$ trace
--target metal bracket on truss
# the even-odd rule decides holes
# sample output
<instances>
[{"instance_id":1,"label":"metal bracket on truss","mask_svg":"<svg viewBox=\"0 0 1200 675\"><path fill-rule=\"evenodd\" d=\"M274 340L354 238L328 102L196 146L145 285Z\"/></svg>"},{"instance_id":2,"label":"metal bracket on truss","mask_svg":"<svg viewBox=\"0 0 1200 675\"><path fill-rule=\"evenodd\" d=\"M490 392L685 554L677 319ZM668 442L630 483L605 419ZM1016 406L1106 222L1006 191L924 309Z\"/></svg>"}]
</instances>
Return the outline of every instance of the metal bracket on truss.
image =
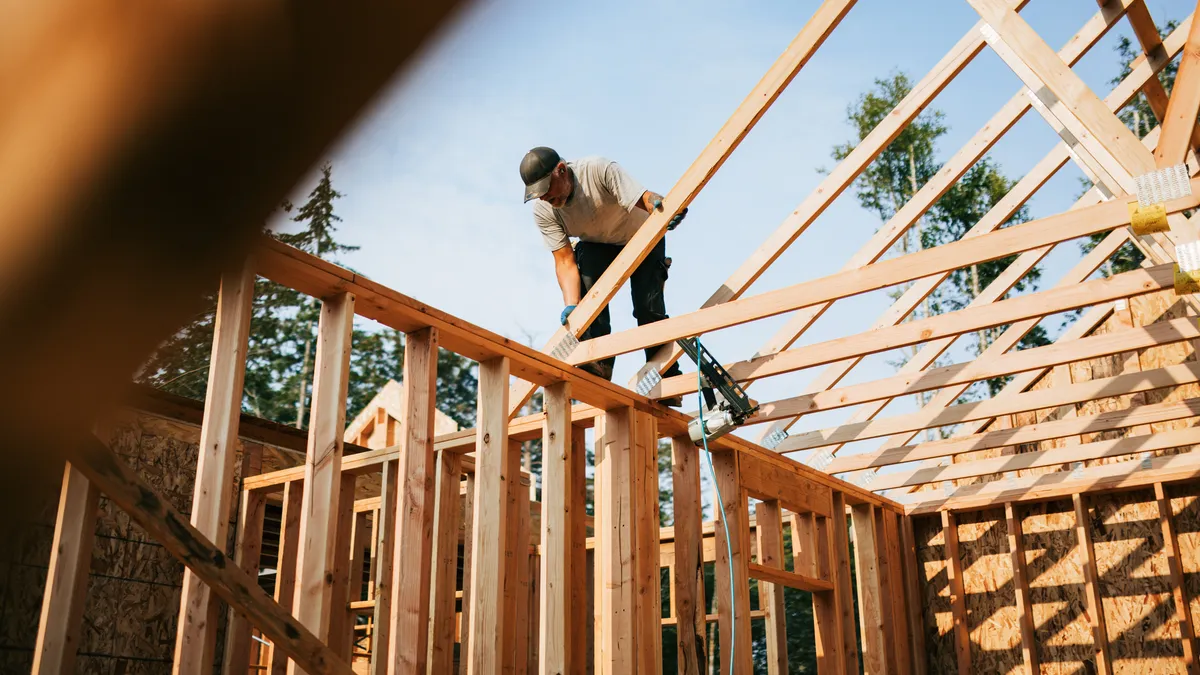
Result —
<instances>
[{"instance_id":1,"label":"metal bracket on truss","mask_svg":"<svg viewBox=\"0 0 1200 675\"><path fill-rule=\"evenodd\" d=\"M637 393L643 396L649 396L650 392L663 380L661 374L656 367L651 366L650 369L638 382L635 389Z\"/></svg>"},{"instance_id":2,"label":"metal bracket on truss","mask_svg":"<svg viewBox=\"0 0 1200 675\"><path fill-rule=\"evenodd\" d=\"M776 449L783 441L789 437L787 430L783 428L777 428L762 438L761 445L766 448L772 450Z\"/></svg>"},{"instance_id":3,"label":"metal bracket on truss","mask_svg":"<svg viewBox=\"0 0 1200 675\"><path fill-rule=\"evenodd\" d=\"M1186 163L1173 166L1146 173L1135 178L1135 182L1139 204L1144 207L1190 196L1192 192L1189 171Z\"/></svg>"},{"instance_id":4,"label":"metal bracket on truss","mask_svg":"<svg viewBox=\"0 0 1200 675\"><path fill-rule=\"evenodd\" d=\"M1135 178L1137 202L1129 202L1130 225L1134 233L1141 236L1170 230L1165 204L1166 201L1187 197L1192 194L1188 167L1185 163L1143 174Z\"/></svg>"},{"instance_id":5,"label":"metal bracket on truss","mask_svg":"<svg viewBox=\"0 0 1200 675\"><path fill-rule=\"evenodd\" d=\"M580 342L572 333L568 332L564 337L554 348L550 353L551 356L559 360L565 361L575 349L579 346Z\"/></svg>"},{"instance_id":6,"label":"metal bracket on truss","mask_svg":"<svg viewBox=\"0 0 1200 675\"><path fill-rule=\"evenodd\" d=\"M1082 462L1072 462L1072 468L1068 476L1073 479L1077 479L1082 477L1084 466Z\"/></svg>"},{"instance_id":7,"label":"metal bracket on truss","mask_svg":"<svg viewBox=\"0 0 1200 675\"><path fill-rule=\"evenodd\" d=\"M1181 295L1200 292L1200 241L1193 241L1176 245L1175 250L1177 262L1174 273L1174 285L1176 294Z\"/></svg>"},{"instance_id":8,"label":"metal bracket on truss","mask_svg":"<svg viewBox=\"0 0 1200 675\"><path fill-rule=\"evenodd\" d=\"M833 461L833 456L831 452L827 450L823 450L812 458L808 463L811 467L821 471L824 471Z\"/></svg>"}]
</instances>

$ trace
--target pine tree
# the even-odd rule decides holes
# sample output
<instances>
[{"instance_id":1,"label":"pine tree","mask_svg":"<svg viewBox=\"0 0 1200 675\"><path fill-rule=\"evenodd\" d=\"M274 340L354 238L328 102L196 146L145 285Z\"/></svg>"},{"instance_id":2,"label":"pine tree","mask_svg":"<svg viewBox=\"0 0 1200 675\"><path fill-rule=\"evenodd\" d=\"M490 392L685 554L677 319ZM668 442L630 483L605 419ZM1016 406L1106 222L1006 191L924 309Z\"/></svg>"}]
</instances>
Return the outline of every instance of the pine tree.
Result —
<instances>
[{"instance_id":1,"label":"pine tree","mask_svg":"<svg viewBox=\"0 0 1200 675\"><path fill-rule=\"evenodd\" d=\"M930 109L920 114L863 172L855 182L855 192L861 206L878 214L882 223L886 223L943 167L936 159L938 139L948 131L942 111ZM893 252L900 255L958 240L980 220L1013 186L994 161L985 158L978 162L901 237ZM874 88L863 95L847 109L847 119L856 133L857 141L836 146L832 154L835 159L844 159L911 91L911 82L905 74L897 73L888 78L876 80ZM911 313L908 320L927 317L965 307L1016 258L1011 257L957 270ZM1002 327L975 333L973 351L980 354L1001 331ZM1037 328L1021 341L1021 348L1047 343L1044 330ZM1035 288L1041 271L1035 267L1014 288L1019 291ZM1005 222L1005 226L1029 220L1028 210L1022 207ZM920 349L915 345L892 364L899 368ZM1005 381L999 378L988 383L990 391L997 391ZM896 299L912 284L905 284L890 293ZM919 404L924 405L928 395L918 394Z\"/></svg>"},{"instance_id":2,"label":"pine tree","mask_svg":"<svg viewBox=\"0 0 1200 675\"><path fill-rule=\"evenodd\" d=\"M993 160L985 157L973 166L931 209L922 242L924 249L959 240L987 214L1011 189L1015 182L1006 178ZM1016 255L961 268L952 272L948 280L938 287L929 299L930 310L936 314L962 309L970 303L1016 260ZM973 355L981 355L1008 326L997 326L974 332L973 336ZM1022 337L1017 349L1048 345L1050 341L1044 328L1038 325ZM1013 291L1020 292L1035 289L1041 276L1040 267L1034 267L1014 285ZM1003 227L1030 221L1028 207L1022 206L1003 223ZM986 384L990 395L996 395L1011 377L989 379Z\"/></svg>"},{"instance_id":3,"label":"pine tree","mask_svg":"<svg viewBox=\"0 0 1200 675\"><path fill-rule=\"evenodd\" d=\"M320 313L320 301L261 278L256 283L245 376L243 409L251 415L300 428L306 428L315 363L316 337ZM215 291L209 295L208 308L164 343L139 371L135 380L200 401L205 397L217 296ZM353 330L347 408L348 419L356 415L389 379L403 380L403 333L390 329L367 329L357 321ZM337 241L337 227L341 220L333 207L342 194L333 188L331 167L327 163L306 202L297 209L286 203L283 207L302 228L292 233L267 233L290 245L335 263L338 255L359 249ZM477 381L472 360L441 349L438 359L438 407L464 428L474 425Z\"/></svg>"}]
</instances>

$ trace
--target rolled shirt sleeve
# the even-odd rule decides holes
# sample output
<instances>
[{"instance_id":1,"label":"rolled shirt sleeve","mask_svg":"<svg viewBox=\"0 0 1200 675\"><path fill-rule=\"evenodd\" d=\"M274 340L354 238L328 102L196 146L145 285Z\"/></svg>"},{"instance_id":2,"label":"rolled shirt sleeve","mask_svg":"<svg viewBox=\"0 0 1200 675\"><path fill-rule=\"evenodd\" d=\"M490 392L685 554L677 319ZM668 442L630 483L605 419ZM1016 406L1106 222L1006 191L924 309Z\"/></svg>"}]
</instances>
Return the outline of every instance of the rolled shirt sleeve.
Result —
<instances>
[{"instance_id":1,"label":"rolled shirt sleeve","mask_svg":"<svg viewBox=\"0 0 1200 675\"><path fill-rule=\"evenodd\" d=\"M609 161L603 172L604 184L622 207L627 211L631 211L640 200L646 189L615 161Z\"/></svg>"}]
</instances>

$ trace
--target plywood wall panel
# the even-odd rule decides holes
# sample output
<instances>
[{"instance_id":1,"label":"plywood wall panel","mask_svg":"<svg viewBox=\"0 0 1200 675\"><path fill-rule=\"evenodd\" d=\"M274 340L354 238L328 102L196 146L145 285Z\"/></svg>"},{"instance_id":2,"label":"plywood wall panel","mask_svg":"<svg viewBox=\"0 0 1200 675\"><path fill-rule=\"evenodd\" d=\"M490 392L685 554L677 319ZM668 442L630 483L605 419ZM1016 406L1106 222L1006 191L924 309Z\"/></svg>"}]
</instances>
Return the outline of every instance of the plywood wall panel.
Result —
<instances>
[{"instance_id":1,"label":"plywood wall panel","mask_svg":"<svg viewBox=\"0 0 1200 675\"><path fill-rule=\"evenodd\" d=\"M183 566L102 495L100 503L80 640L81 652L75 671L85 675L129 675L170 672L180 596ZM45 504L30 504L11 547L0 549L0 673L30 671L57 505L57 491L53 489ZM190 512L199 438L199 427L129 411L103 427L101 435L114 451L184 513ZM295 465L291 452L274 450L265 454L281 468ZM217 645L224 645L222 634L226 613L221 611ZM242 462L235 458L235 480L240 480ZM230 527L230 545L236 528ZM237 514L230 513L232 524Z\"/></svg>"},{"instance_id":2,"label":"plywood wall panel","mask_svg":"<svg viewBox=\"0 0 1200 675\"><path fill-rule=\"evenodd\" d=\"M1128 674L1149 675L1184 673L1179 623L1175 615L1168 560L1163 548L1163 537L1153 490L1113 494L1091 499L1091 529L1114 675Z\"/></svg>"},{"instance_id":3,"label":"plywood wall panel","mask_svg":"<svg viewBox=\"0 0 1200 675\"><path fill-rule=\"evenodd\" d=\"M1002 508L957 515L960 553L971 647L971 672L990 673L998 675L1021 672L1020 632L1004 512Z\"/></svg>"},{"instance_id":4,"label":"plywood wall panel","mask_svg":"<svg viewBox=\"0 0 1200 675\"><path fill-rule=\"evenodd\" d=\"M929 673L957 674L957 663L953 634L953 622L945 556L945 540L939 516L915 517L913 524L916 543L917 566L921 590L922 614Z\"/></svg>"},{"instance_id":5,"label":"plywood wall panel","mask_svg":"<svg viewBox=\"0 0 1200 675\"><path fill-rule=\"evenodd\" d=\"M1083 672L1095 672L1093 641L1086 615L1086 594L1084 589L1083 554L1076 541L1074 508L1070 500L1027 505L1024 510L1023 527L1025 534L1026 560L1036 641L1044 675L1073 674Z\"/></svg>"},{"instance_id":6,"label":"plywood wall panel","mask_svg":"<svg viewBox=\"0 0 1200 675\"><path fill-rule=\"evenodd\" d=\"M1179 554L1184 583L1184 595L1188 601L1193 619L1200 618L1200 482L1192 482L1183 484L1164 486L1166 495L1171 501L1174 514L1173 523L1179 549Z\"/></svg>"}]
</instances>

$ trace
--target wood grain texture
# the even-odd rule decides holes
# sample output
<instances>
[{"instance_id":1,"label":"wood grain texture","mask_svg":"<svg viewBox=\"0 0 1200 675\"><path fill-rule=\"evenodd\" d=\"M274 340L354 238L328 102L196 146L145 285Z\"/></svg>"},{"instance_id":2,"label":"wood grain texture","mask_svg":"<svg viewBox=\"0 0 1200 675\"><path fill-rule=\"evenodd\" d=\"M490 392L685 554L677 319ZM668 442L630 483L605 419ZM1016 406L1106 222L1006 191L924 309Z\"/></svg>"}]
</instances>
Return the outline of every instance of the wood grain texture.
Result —
<instances>
[{"instance_id":1,"label":"wood grain texture","mask_svg":"<svg viewBox=\"0 0 1200 675\"><path fill-rule=\"evenodd\" d=\"M816 657L819 675L844 672L844 655L842 651L842 627L838 594L842 576L849 574L849 568L841 568L834 546L834 529L830 524L833 519L828 517L816 517L807 542L813 554L813 566L809 569L818 578L830 581L834 590L812 593ZM803 529L796 526L802 516L793 521L793 541ZM793 543L794 568L803 569L802 565L796 564L797 544ZM800 534L801 546L805 545L804 537Z\"/></svg>"},{"instance_id":2,"label":"wood grain texture","mask_svg":"<svg viewBox=\"0 0 1200 675\"><path fill-rule=\"evenodd\" d=\"M266 501L266 495L247 491L241 493L241 502L238 513L235 561L238 566L250 576L255 577L259 575ZM250 664L252 650L251 639L251 626L245 615L230 610L226 631L226 640L222 663L222 672L231 675L247 669Z\"/></svg>"},{"instance_id":3,"label":"wood grain texture","mask_svg":"<svg viewBox=\"0 0 1200 675\"><path fill-rule=\"evenodd\" d=\"M958 675L968 675L971 671L971 650L963 574L958 525L956 517L948 511L942 511L942 526L945 545L946 568L950 598L954 650Z\"/></svg>"},{"instance_id":4,"label":"wood grain texture","mask_svg":"<svg viewBox=\"0 0 1200 675\"><path fill-rule=\"evenodd\" d=\"M766 622L767 670L770 675L785 675L788 671L786 613L784 603L784 585L761 579L758 585L759 606L767 612ZM757 539L759 567L782 571L784 566L783 525L781 509L778 502L764 501L756 505L756 521L755 534ZM755 578L751 569L750 576Z\"/></svg>"},{"instance_id":5,"label":"wood grain texture","mask_svg":"<svg viewBox=\"0 0 1200 675\"><path fill-rule=\"evenodd\" d=\"M854 552L858 606L862 632L863 673L871 675L884 675L888 672L885 648L881 591L879 581L878 560L873 507L869 505L860 505L851 507L851 518L854 535Z\"/></svg>"},{"instance_id":6,"label":"wood grain texture","mask_svg":"<svg viewBox=\"0 0 1200 675\"><path fill-rule=\"evenodd\" d=\"M602 443L598 441L596 456L597 472L597 500L596 521L599 534L596 551L597 581L600 591L599 631L597 636L598 674L611 675L635 671L637 645L635 628L636 596L636 572L634 564L634 549L636 538L636 522L634 485L632 461L636 442L637 412L630 408L609 410L605 416Z\"/></svg>"},{"instance_id":7,"label":"wood grain texture","mask_svg":"<svg viewBox=\"0 0 1200 675\"><path fill-rule=\"evenodd\" d=\"M1023 666L1027 675L1035 675L1040 672L1040 660L1035 637L1027 567L1028 563L1024 541L1023 520L1018 514L1017 507L1010 503L1005 505L1006 532L1008 540L1012 572L1012 583L1015 598Z\"/></svg>"},{"instance_id":8,"label":"wood grain texture","mask_svg":"<svg viewBox=\"0 0 1200 675\"><path fill-rule=\"evenodd\" d=\"M399 464L397 460L382 463L380 482L380 504L377 512L378 520L376 527L377 536L374 587L375 606L372 616L370 675L387 675L390 650L394 569L395 527Z\"/></svg>"},{"instance_id":9,"label":"wood grain texture","mask_svg":"<svg viewBox=\"0 0 1200 675\"><path fill-rule=\"evenodd\" d=\"M1091 514L1082 494L1074 494L1072 498L1075 514L1075 528L1078 545L1083 559L1084 586L1087 599L1087 616L1093 636L1096 670L1102 675L1111 672L1111 663L1102 596L1100 590L1096 557L1091 532Z\"/></svg>"},{"instance_id":10,"label":"wood grain texture","mask_svg":"<svg viewBox=\"0 0 1200 675\"><path fill-rule=\"evenodd\" d=\"M243 395L243 383L255 279L254 264L247 262L234 271L222 275L214 325L214 333L191 514L191 523L213 541L222 542L227 538L234 487L234 460ZM189 572L185 570L172 673L176 675L207 675L212 672L217 628L218 604L212 599L210 590Z\"/></svg>"},{"instance_id":11,"label":"wood grain texture","mask_svg":"<svg viewBox=\"0 0 1200 675\"><path fill-rule=\"evenodd\" d=\"M174 556L195 572L215 593L232 607L247 614L254 625L283 652L310 673L351 675L350 665L340 661L322 641L259 588L256 580L228 561L223 551L198 532L187 519L110 450L97 440L71 448L71 462L109 499L123 510Z\"/></svg>"},{"instance_id":12,"label":"wood grain texture","mask_svg":"<svg viewBox=\"0 0 1200 675\"><path fill-rule=\"evenodd\" d=\"M1162 135L1155 156L1156 165L1161 168L1183 163L1187 158L1196 125L1197 113L1200 109L1200 22L1194 22L1189 32L1186 46L1162 122Z\"/></svg>"},{"instance_id":13,"label":"wood grain texture","mask_svg":"<svg viewBox=\"0 0 1200 675\"><path fill-rule=\"evenodd\" d=\"M348 293L323 299L319 323L304 480L303 505L301 513L294 610L297 619L325 641L329 639L330 618L333 611L331 594L335 562L338 520L336 514L342 483L341 469L343 434L355 298ZM298 675L301 671L293 661L288 667L289 675Z\"/></svg>"},{"instance_id":14,"label":"wood grain texture","mask_svg":"<svg viewBox=\"0 0 1200 675\"><path fill-rule=\"evenodd\" d=\"M1178 540L1174 523L1175 516L1171 500L1167 496L1165 489L1161 483L1156 483L1154 489L1159 520L1163 535L1164 549L1168 561L1175 617L1178 621L1184 666L1189 673L1194 675L1198 667L1195 650L1195 627L1186 590Z\"/></svg>"},{"instance_id":15,"label":"wood grain texture","mask_svg":"<svg viewBox=\"0 0 1200 675\"><path fill-rule=\"evenodd\" d=\"M392 600L389 648L390 675L425 675L428 648L434 513L434 433L439 331L433 327L406 334L403 381L405 389L403 415L401 453L398 459L398 482L395 520Z\"/></svg>"},{"instance_id":16,"label":"wood grain texture","mask_svg":"<svg viewBox=\"0 0 1200 675\"><path fill-rule=\"evenodd\" d=\"M85 601L94 541L100 492L83 474L68 463L64 469L52 544L35 646L32 672L36 675L69 675L75 671L76 655L79 650Z\"/></svg>"},{"instance_id":17,"label":"wood grain texture","mask_svg":"<svg viewBox=\"0 0 1200 675\"><path fill-rule=\"evenodd\" d=\"M511 479L510 446L507 435L509 362L505 357L479 363L479 397L477 405L477 442L472 537L470 630L468 648L468 672L472 675L498 675L502 669L502 655L505 649L501 624L506 563L504 549L512 514L508 506L508 483Z\"/></svg>"},{"instance_id":18,"label":"wood grain texture","mask_svg":"<svg viewBox=\"0 0 1200 675\"><path fill-rule=\"evenodd\" d=\"M674 542L675 574L671 595L673 603L673 614L677 621L677 658L680 675L708 675L706 639L704 572L702 558L702 510L699 451L687 436L672 437L672 471L674 530L676 537Z\"/></svg>"},{"instance_id":19,"label":"wood grain texture","mask_svg":"<svg viewBox=\"0 0 1200 675\"><path fill-rule=\"evenodd\" d=\"M570 581L574 550L573 543L573 496L570 464L575 461L570 412L570 384L566 382L546 387L543 402L546 418L543 434L542 455L542 482L541 543L541 603L539 637L540 672L544 675L561 675L568 672L572 661L570 636L582 627L573 625L574 614L569 610L572 588Z\"/></svg>"},{"instance_id":20,"label":"wood grain texture","mask_svg":"<svg viewBox=\"0 0 1200 675\"><path fill-rule=\"evenodd\" d=\"M831 515L829 519L833 549L833 561L831 570L835 576L835 594L837 610L841 618L841 662L846 672L858 672L860 665L858 646L859 642L855 619L855 603L850 568L849 533L847 528L846 503L844 495L839 491L834 490L831 496Z\"/></svg>"},{"instance_id":21,"label":"wood grain texture","mask_svg":"<svg viewBox=\"0 0 1200 675\"><path fill-rule=\"evenodd\" d=\"M568 568L569 598L569 608L572 630L567 634L570 645L567 651L570 660L567 672L571 675L585 675L590 662L588 658L591 642L592 597L587 576L591 567L586 543L588 523L587 514L587 447L584 427L572 427L568 464L567 492L570 499L568 507L568 525L570 533L570 564Z\"/></svg>"},{"instance_id":22,"label":"wood grain texture","mask_svg":"<svg viewBox=\"0 0 1200 675\"><path fill-rule=\"evenodd\" d=\"M434 465L435 490L431 579L429 583L431 593L427 663L430 673L453 673L456 619L456 602L460 513L461 457L455 453L442 451L437 453Z\"/></svg>"},{"instance_id":23,"label":"wood grain texture","mask_svg":"<svg viewBox=\"0 0 1200 675\"><path fill-rule=\"evenodd\" d=\"M717 593L715 597L719 617L718 621L722 659L719 672L723 675L748 675L752 673L749 584L748 569L751 552L747 496L742 489L738 466L739 455L727 452L713 452L713 461L716 485L725 516L721 517L722 509L717 509L718 522L715 528L716 563L715 570Z\"/></svg>"},{"instance_id":24,"label":"wood grain texture","mask_svg":"<svg viewBox=\"0 0 1200 675\"><path fill-rule=\"evenodd\" d=\"M282 508L274 599L283 607L294 613L294 605L298 550L300 545L300 523L303 503L304 481L297 480L285 484ZM272 648L271 653L270 675L286 675L289 658L280 650Z\"/></svg>"}]
</instances>

